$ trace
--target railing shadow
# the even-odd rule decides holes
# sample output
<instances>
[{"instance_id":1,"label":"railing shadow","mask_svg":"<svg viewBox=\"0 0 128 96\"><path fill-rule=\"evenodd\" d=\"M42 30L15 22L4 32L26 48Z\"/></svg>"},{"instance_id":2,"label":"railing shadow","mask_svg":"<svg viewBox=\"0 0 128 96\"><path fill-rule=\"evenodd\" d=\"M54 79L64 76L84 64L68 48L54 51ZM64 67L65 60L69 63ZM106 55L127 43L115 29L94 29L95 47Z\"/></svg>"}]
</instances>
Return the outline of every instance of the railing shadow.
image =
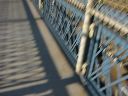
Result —
<instances>
[{"instance_id":1,"label":"railing shadow","mask_svg":"<svg viewBox=\"0 0 128 96\"><path fill-rule=\"evenodd\" d=\"M50 55L47 47L41 35L37 25L35 21L36 20L33 16L30 10L26 1L27 0L23 0L19 2L23 4L26 12L27 18L28 19L22 20L11 20L7 21L7 20L0 22L4 23L19 24L20 22L24 23L20 25L16 25L20 27L19 29L15 29L15 28L11 31L15 31L13 32L6 30L8 32L3 33L5 37L3 37L3 42L1 38L0 40L0 58L1 56L0 63L0 95L3 96L53 96L70 96L66 88L66 85L74 83L79 83L79 79L74 75L72 77L65 79L62 80L59 75L52 59ZM18 34L17 31L21 31ZM0 29L1 33L2 35L2 31ZM30 27L29 29L29 25L30 23ZM32 29L32 34L31 32Z\"/></svg>"}]
</instances>

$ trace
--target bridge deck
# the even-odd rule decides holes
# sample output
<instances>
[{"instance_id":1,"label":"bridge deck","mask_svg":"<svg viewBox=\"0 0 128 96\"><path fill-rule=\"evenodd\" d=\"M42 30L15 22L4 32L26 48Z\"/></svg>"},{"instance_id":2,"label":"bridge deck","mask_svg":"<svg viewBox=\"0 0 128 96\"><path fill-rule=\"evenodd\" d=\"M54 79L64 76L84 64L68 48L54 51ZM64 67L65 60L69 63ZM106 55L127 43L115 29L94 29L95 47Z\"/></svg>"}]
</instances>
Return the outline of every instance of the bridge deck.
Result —
<instances>
[{"instance_id":1,"label":"bridge deck","mask_svg":"<svg viewBox=\"0 0 128 96\"><path fill-rule=\"evenodd\" d=\"M78 78L75 74L68 61L65 57L61 50L52 36L49 31L45 24L40 17L40 16L32 4L33 3L29 0L0 0L0 96L86 96L88 95Z\"/></svg>"}]
</instances>

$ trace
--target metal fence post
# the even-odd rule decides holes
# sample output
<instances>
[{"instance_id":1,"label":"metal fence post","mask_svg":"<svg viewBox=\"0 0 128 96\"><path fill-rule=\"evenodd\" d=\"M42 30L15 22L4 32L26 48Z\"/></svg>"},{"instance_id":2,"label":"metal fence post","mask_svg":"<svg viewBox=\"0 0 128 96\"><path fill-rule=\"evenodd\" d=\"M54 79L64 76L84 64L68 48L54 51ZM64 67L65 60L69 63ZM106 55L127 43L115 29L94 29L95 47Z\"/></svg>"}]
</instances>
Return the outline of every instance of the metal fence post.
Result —
<instances>
[{"instance_id":1,"label":"metal fence post","mask_svg":"<svg viewBox=\"0 0 128 96\"><path fill-rule=\"evenodd\" d=\"M42 3L41 5L41 0L39 0L38 4L39 2L39 9L41 9Z\"/></svg>"},{"instance_id":2,"label":"metal fence post","mask_svg":"<svg viewBox=\"0 0 128 96\"><path fill-rule=\"evenodd\" d=\"M79 75L81 73L82 69L83 62L85 49L86 47L87 40L89 32L90 21L92 16L93 15L91 15L89 10L93 8L94 0L88 0L88 2L86 8L85 17L82 31L82 35L79 49L78 57L76 67L76 71Z\"/></svg>"}]
</instances>

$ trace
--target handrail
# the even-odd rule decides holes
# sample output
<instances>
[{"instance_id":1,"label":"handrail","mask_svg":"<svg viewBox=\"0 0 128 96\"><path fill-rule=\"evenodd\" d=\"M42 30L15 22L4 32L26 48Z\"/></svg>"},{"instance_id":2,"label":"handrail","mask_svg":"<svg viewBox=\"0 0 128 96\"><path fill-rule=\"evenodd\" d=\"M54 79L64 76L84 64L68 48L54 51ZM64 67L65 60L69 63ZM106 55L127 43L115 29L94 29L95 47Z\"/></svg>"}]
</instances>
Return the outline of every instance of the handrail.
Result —
<instances>
[{"instance_id":1,"label":"handrail","mask_svg":"<svg viewBox=\"0 0 128 96\"><path fill-rule=\"evenodd\" d=\"M101 0L102 3L105 4L109 5L113 8L120 10L120 11L128 13L128 0Z\"/></svg>"},{"instance_id":2,"label":"handrail","mask_svg":"<svg viewBox=\"0 0 128 96\"><path fill-rule=\"evenodd\" d=\"M107 16L106 16L102 13L94 9L90 9L89 12L90 13L100 20L100 21L109 26L112 28L114 28L116 30L121 32L123 37L124 35L128 34L128 27L113 19Z\"/></svg>"}]
</instances>

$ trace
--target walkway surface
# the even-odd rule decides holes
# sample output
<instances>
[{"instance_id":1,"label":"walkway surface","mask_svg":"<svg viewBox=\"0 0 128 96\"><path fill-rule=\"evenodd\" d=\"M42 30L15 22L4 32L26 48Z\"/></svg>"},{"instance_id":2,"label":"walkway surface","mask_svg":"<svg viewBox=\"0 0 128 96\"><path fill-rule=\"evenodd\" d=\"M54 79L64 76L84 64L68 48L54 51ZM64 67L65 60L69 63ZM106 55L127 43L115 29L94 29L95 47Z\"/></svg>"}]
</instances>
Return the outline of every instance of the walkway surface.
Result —
<instances>
[{"instance_id":1,"label":"walkway surface","mask_svg":"<svg viewBox=\"0 0 128 96\"><path fill-rule=\"evenodd\" d=\"M34 7L31 1L32 0L0 0L0 96L88 96L87 93L77 77L74 72L68 61L63 54L60 49L56 42L52 36L38 13Z\"/></svg>"}]
</instances>

